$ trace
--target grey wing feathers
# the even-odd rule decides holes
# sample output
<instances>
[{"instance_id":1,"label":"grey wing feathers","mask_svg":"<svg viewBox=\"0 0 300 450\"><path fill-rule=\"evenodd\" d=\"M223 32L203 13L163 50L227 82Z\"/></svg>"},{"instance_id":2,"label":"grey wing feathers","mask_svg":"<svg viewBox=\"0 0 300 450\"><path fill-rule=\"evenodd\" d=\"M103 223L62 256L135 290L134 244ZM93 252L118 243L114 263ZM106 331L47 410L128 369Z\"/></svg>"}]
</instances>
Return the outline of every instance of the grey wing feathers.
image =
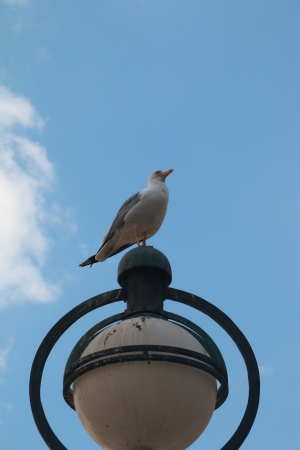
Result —
<instances>
[{"instance_id":1,"label":"grey wing feathers","mask_svg":"<svg viewBox=\"0 0 300 450\"><path fill-rule=\"evenodd\" d=\"M129 210L139 202L140 198L140 192L137 192L137 193L133 195L127 200L124 203L119 210L101 246L99 250L98 251L112 238L115 233L117 229L121 228L124 222L124 219Z\"/></svg>"}]
</instances>

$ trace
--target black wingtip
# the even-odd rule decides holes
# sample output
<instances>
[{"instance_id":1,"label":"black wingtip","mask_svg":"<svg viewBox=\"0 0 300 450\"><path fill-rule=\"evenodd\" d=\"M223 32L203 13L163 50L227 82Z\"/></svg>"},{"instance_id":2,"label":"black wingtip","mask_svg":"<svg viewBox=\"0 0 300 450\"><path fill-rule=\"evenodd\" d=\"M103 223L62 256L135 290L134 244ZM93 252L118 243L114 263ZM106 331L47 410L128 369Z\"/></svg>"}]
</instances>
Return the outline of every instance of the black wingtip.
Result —
<instances>
[{"instance_id":1,"label":"black wingtip","mask_svg":"<svg viewBox=\"0 0 300 450\"><path fill-rule=\"evenodd\" d=\"M80 264L79 265L80 267L84 267L90 265L88 266L92 267L92 265L98 262L100 262L95 259L96 254L92 256L87 259L87 260Z\"/></svg>"}]
</instances>

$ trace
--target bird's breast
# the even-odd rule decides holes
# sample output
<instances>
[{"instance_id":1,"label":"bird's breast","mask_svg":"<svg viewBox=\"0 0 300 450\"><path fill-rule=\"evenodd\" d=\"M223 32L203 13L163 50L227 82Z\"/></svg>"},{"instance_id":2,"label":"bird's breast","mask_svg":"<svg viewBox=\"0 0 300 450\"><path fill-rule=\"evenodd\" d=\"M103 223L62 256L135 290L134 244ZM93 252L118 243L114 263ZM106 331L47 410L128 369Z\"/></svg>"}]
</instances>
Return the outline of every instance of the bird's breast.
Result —
<instances>
[{"instance_id":1,"label":"bird's breast","mask_svg":"<svg viewBox=\"0 0 300 450\"><path fill-rule=\"evenodd\" d=\"M168 201L168 195L160 189L153 189L149 188L142 191L141 194L140 200L127 214L124 219L125 224L129 226L136 226L140 234L146 235L149 237L153 236L158 230L162 223L166 213Z\"/></svg>"}]
</instances>

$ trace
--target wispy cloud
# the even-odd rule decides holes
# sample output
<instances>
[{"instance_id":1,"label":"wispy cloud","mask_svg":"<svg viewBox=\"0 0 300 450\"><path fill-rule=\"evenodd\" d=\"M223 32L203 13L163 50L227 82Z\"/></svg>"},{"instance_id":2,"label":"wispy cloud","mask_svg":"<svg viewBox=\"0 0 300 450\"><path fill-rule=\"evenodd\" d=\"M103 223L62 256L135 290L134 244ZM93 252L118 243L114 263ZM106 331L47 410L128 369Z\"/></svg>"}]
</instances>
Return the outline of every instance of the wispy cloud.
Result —
<instances>
[{"instance_id":1,"label":"wispy cloud","mask_svg":"<svg viewBox=\"0 0 300 450\"><path fill-rule=\"evenodd\" d=\"M274 367L269 365L259 365L259 371L261 375L272 375L273 371L274 371Z\"/></svg>"},{"instance_id":2,"label":"wispy cloud","mask_svg":"<svg viewBox=\"0 0 300 450\"><path fill-rule=\"evenodd\" d=\"M1 3L4 4L23 4L27 2L27 0L0 0L0 5Z\"/></svg>"},{"instance_id":3,"label":"wispy cloud","mask_svg":"<svg viewBox=\"0 0 300 450\"><path fill-rule=\"evenodd\" d=\"M55 179L54 168L48 158L46 149L41 145L25 136L20 134L20 126L24 128L41 128L44 124L35 109L27 99L16 95L4 87L0 86L0 215L1 219L0 224L0 306L19 301L28 300L42 302L53 300L59 292L59 286L45 279L42 273L42 268L49 250L49 239L44 227L48 224L66 221L58 207L47 204L46 194L51 188Z\"/></svg>"},{"instance_id":4,"label":"wispy cloud","mask_svg":"<svg viewBox=\"0 0 300 450\"><path fill-rule=\"evenodd\" d=\"M0 426L1 428L4 424L4 420L2 420L2 416L5 417L7 417L7 414L11 412L13 410L13 406L12 403L6 402L4 402L0 401Z\"/></svg>"},{"instance_id":5,"label":"wispy cloud","mask_svg":"<svg viewBox=\"0 0 300 450\"><path fill-rule=\"evenodd\" d=\"M13 405L11 403L5 402L0 402L0 408L5 410L6 411L10 412L11 411L13 410Z\"/></svg>"},{"instance_id":6,"label":"wispy cloud","mask_svg":"<svg viewBox=\"0 0 300 450\"><path fill-rule=\"evenodd\" d=\"M16 17L15 21L12 27L12 31L15 35L19 35L28 30L32 29L35 26L24 16L18 16L20 17Z\"/></svg>"},{"instance_id":7,"label":"wispy cloud","mask_svg":"<svg viewBox=\"0 0 300 450\"><path fill-rule=\"evenodd\" d=\"M0 349L0 370L3 370L7 368L8 366L7 362L8 356L13 346L14 342L14 337L10 338L7 345L1 348Z\"/></svg>"},{"instance_id":8,"label":"wispy cloud","mask_svg":"<svg viewBox=\"0 0 300 450\"><path fill-rule=\"evenodd\" d=\"M48 49L44 47L41 47L37 52L36 57L38 62L47 65L51 64L53 60L53 58Z\"/></svg>"}]
</instances>

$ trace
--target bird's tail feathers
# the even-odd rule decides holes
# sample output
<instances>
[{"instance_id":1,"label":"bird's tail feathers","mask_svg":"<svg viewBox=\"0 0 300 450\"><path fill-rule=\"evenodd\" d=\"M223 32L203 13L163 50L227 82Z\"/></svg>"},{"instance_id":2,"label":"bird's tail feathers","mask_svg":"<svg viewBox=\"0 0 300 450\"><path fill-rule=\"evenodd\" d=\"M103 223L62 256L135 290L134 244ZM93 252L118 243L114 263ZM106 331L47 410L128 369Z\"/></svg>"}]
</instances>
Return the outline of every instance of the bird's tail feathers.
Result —
<instances>
[{"instance_id":1,"label":"bird's tail feathers","mask_svg":"<svg viewBox=\"0 0 300 450\"><path fill-rule=\"evenodd\" d=\"M81 267L88 266L89 264L91 268L94 263L96 263L100 262L96 260L95 257L97 255L92 255L94 256L89 257L87 260L80 264L78 265Z\"/></svg>"}]
</instances>

